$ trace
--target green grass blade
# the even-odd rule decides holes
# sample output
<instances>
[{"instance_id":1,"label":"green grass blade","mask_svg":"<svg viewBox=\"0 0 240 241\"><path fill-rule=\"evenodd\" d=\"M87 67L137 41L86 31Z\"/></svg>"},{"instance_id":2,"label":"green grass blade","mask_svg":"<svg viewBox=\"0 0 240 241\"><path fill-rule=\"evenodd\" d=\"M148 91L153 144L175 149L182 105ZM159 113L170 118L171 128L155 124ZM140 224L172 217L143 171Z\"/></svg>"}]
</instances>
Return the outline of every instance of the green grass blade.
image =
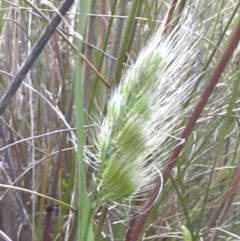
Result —
<instances>
[{"instance_id":1,"label":"green grass blade","mask_svg":"<svg viewBox=\"0 0 240 241\"><path fill-rule=\"evenodd\" d=\"M93 232L91 229L92 227L90 223L91 222L90 215L90 206L87 189L86 183L86 179L84 169L84 146L85 142L84 129L84 118L83 95L83 78L81 70L81 59L79 53L77 59L76 69L75 90L75 113L77 133L78 144L77 157L78 180L77 185L79 184L79 193L76 195L79 195L79 200L78 223L78 240L93 240ZM78 34L83 35L86 23L88 10L89 10L91 1L87 0L80 1L80 9L78 21ZM81 41L79 41L78 46L78 53L81 51L82 45Z\"/></svg>"},{"instance_id":2,"label":"green grass blade","mask_svg":"<svg viewBox=\"0 0 240 241\"><path fill-rule=\"evenodd\" d=\"M147 17L148 25L151 31L152 33L154 29L154 27L153 22L151 14L151 10L147 0L144 0L145 9Z\"/></svg>"},{"instance_id":3,"label":"green grass blade","mask_svg":"<svg viewBox=\"0 0 240 241\"><path fill-rule=\"evenodd\" d=\"M134 29L134 25L135 19L136 17L142 1L140 0L133 0L131 4L131 9L129 14L128 19L126 23L122 41L120 47L114 72L114 83L119 83L121 77L122 71L122 69L127 50L132 36L132 33Z\"/></svg>"}]
</instances>

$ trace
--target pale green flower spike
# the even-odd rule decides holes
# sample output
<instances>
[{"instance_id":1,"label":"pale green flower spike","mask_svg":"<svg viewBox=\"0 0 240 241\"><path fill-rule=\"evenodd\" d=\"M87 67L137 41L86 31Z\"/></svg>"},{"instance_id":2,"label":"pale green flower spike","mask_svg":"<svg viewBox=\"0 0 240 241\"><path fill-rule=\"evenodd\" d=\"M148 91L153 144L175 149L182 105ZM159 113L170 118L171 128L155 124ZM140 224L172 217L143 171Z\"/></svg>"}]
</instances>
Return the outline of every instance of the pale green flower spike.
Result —
<instances>
[{"instance_id":1,"label":"pale green flower spike","mask_svg":"<svg viewBox=\"0 0 240 241\"><path fill-rule=\"evenodd\" d=\"M184 226L182 226L182 236L183 234L184 241L192 241L192 237L190 231Z\"/></svg>"},{"instance_id":2,"label":"pale green flower spike","mask_svg":"<svg viewBox=\"0 0 240 241\"><path fill-rule=\"evenodd\" d=\"M160 173L169 157L174 146L179 143L180 124L183 120L183 116L193 107L193 104L184 109L183 105L190 96L195 82L196 75L191 74L191 70L196 57L196 50L193 50L196 42L196 38L187 27L187 21L184 21L185 29L179 25L166 39L161 39L162 33L162 29L157 30L152 39L141 52L134 66L128 70L117 89L113 93L109 102L107 114L103 120L97 142L99 154L99 164L100 168L99 175L98 195L100 202L106 202L119 201L125 198L130 198L136 196L152 187L152 183Z\"/></svg>"}]
</instances>

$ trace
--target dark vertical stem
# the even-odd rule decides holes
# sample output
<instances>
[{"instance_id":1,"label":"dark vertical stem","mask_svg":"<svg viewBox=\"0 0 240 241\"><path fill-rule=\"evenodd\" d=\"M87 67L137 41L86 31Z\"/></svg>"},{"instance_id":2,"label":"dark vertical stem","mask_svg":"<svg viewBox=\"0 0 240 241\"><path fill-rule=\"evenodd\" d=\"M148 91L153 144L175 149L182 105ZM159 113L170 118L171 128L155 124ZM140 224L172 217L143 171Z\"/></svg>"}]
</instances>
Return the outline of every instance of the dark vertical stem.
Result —
<instances>
[{"instance_id":1,"label":"dark vertical stem","mask_svg":"<svg viewBox=\"0 0 240 241\"><path fill-rule=\"evenodd\" d=\"M119 49L117 57L117 59L114 70L114 82L117 86L119 84L121 77L123 65L126 55L127 50L130 42L131 41L132 33L134 29L134 23L136 19L135 19L137 15L138 11L142 3L142 0L132 0L131 5L131 7L129 13L128 18L124 27L124 31L121 43Z\"/></svg>"},{"instance_id":2,"label":"dark vertical stem","mask_svg":"<svg viewBox=\"0 0 240 241\"><path fill-rule=\"evenodd\" d=\"M43 238L44 241L51 241L51 239L52 225L51 220L52 214L54 210L54 208L50 206L47 206L46 209L46 217L44 225Z\"/></svg>"},{"instance_id":3,"label":"dark vertical stem","mask_svg":"<svg viewBox=\"0 0 240 241\"><path fill-rule=\"evenodd\" d=\"M170 22L171 22L171 18L172 19L175 8L178 1L179 0L173 0L173 1L170 8L168 12L167 19L165 24L164 33L166 33Z\"/></svg>"},{"instance_id":4,"label":"dark vertical stem","mask_svg":"<svg viewBox=\"0 0 240 241\"><path fill-rule=\"evenodd\" d=\"M92 58L93 50L92 45L96 44L95 43L95 34L96 18L95 16L91 16L88 23L86 33L86 42L90 45L86 45L85 48L85 55L87 59L91 62L92 62ZM91 67L89 65L85 64L84 67L84 108L87 109L88 109L89 101L93 84L93 80L92 71ZM97 4L96 0L92 0L90 10L92 14L95 14L96 12Z\"/></svg>"},{"instance_id":5,"label":"dark vertical stem","mask_svg":"<svg viewBox=\"0 0 240 241\"><path fill-rule=\"evenodd\" d=\"M124 25L124 21L126 21L122 18L118 18L120 19L117 19L117 23L114 37L112 40L112 53L111 55L115 58L117 58L118 52L120 45L121 42ZM121 2L120 7L121 7L119 15L121 16L125 16L127 12L128 0L121 0ZM111 59L110 61L108 75L109 79L111 77L114 69L115 60L113 60Z\"/></svg>"}]
</instances>

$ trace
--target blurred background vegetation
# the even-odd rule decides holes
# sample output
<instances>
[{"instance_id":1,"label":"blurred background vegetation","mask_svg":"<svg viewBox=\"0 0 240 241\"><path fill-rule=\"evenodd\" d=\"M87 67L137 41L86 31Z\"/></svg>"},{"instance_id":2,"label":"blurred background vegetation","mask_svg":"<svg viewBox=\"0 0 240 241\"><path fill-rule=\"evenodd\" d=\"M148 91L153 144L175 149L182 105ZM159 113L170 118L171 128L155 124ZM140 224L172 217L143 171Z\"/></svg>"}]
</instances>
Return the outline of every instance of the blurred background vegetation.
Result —
<instances>
[{"instance_id":1,"label":"blurred background vegetation","mask_svg":"<svg viewBox=\"0 0 240 241\"><path fill-rule=\"evenodd\" d=\"M46 198L50 197L72 206L77 195L76 166L76 142L75 133L76 119L74 115L74 82L76 70L77 45L80 37L75 32L81 24L78 17L79 3L75 1L56 31L31 69L0 121L0 184L13 185L27 190L23 191L14 188L0 187L0 240L78 240L75 229L68 228L78 226L78 218L72 218L69 208ZM183 151L166 182L162 192L147 218L144 228L136 230L139 240L184 240L181 229L182 225L186 225L192 236L192 240L240 240L240 198L239 191L240 173L239 144L240 140L239 129L240 92L239 57L240 48L237 48L218 82L193 131L186 143ZM135 61L139 52L158 26L162 24L166 25L165 34L168 35L177 23L179 14L184 11L189 11L189 17L195 25L194 30L199 39L199 52L195 71L202 74L192 96L199 96L204 91L230 40L234 30L240 21L239 1L235 0L206 1L190 0L90 0L90 7L87 13L87 22L82 39L81 52L92 64L111 87L107 87L86 61L82 61L80 70L83 78L83 95L85 114L85 132L89 137L92 132L91 126L105 115L107 103L112 89L119 84L122 75ZM11 1L0 0L0 97L5 92L33 45L62 1L16 0ZM123 220L113 211L106 214L96 209L93 215L95 233L100 231L101 235L95 235L95 240L133 240L126 233L134 222ZM92 165L85 165L86 184L91 195L94 178ZM83 143L91 149L90 137ZM182 126L186 125L192 111L183 121ZM140 222L141 212L138 216Z\"/></svg>"}]
</instances>

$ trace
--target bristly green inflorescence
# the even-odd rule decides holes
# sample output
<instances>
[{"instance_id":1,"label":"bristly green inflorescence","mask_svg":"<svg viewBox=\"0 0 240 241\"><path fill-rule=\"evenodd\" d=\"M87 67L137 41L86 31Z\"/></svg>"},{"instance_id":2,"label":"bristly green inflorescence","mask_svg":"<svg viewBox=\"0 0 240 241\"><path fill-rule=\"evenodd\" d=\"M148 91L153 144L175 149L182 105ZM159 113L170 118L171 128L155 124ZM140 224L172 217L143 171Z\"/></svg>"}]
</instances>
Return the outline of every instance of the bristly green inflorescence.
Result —
<instances>
[{"instance_id":1,"label":"bristly green inflorescence","mask_svg":"<svg viewBox=\"0 0 240 241\"><path fill-rule=\"evenodd\" d=\"M118 201L124 198L130 197L140 186L144 175L143 169L144 163L140 162L141 156L148 148L144 132L144 124L150 117L152 112L151 107L151 94L156 87L159 76L166 63L163 62L164 57L158 50L145 53L145 56L139 59L134 66L128 73L114 94L108 106L108 111L103 124L98 140L98 146L101 164L100 171L99 198L101 202L105 202Z\"/></svg>"},{"instance_id":2,"label":"bristly green inflorescence","mask_svg":"<svg viewBox=\"0 0 240 241\"><path fill-rule=\"evenodd\" d=\"M153 36L149 43L143 49L139 55L136 62L123 77L121 82L112 95L108 104L107 113L100 127L100 133L97 140L99 172L98 179L98 199L99 203L120 202L125 199L140 198L144 195L152 188L157 177L161 177L161 172L166 166L173 148L184 140L179 139L184 118L187 112L192 109L196 102L196 99L189 101L187 107L184 105L193 91L195 81L198 74L192 70L196 59L197 52L195 47L197 38L192 33L189 22L184 18L190 14L186 13L187 15L180 20L178 25L167 37L163 35L164 29L160 27ZM182 29L182 19L185 25Z\"/></svg>"}]
</instances>

